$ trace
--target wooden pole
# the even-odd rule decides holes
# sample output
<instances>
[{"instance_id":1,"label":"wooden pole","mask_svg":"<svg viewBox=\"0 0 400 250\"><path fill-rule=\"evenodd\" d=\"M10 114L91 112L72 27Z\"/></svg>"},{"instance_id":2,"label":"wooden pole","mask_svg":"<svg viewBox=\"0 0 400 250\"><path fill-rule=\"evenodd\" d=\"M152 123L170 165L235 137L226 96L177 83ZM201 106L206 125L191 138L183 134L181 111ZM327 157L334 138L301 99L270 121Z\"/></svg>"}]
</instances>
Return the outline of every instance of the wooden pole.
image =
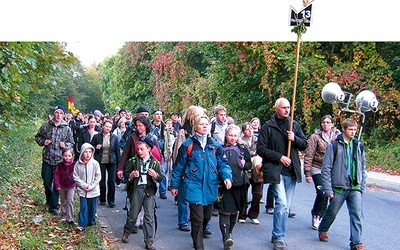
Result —
<instances>
[{"instance_id":1,"label":"wooden pole","mask_svg":"<svg viewBox=\"0 0 400 250\"><path fill-rule=\"evenodd\" d=\"M291 116L290 122L289 131L292 131L293 127L293 123L295 106L295 101L297 84L298 68L299 60L300 46L301 40L301 36L299 33L297 36L296 55L295 72L293 90L292 97ZM291 158L290 157L291 151L291 142L292 141L288 140L288 146L287 157Z\"/></svg>"}]
</instances>

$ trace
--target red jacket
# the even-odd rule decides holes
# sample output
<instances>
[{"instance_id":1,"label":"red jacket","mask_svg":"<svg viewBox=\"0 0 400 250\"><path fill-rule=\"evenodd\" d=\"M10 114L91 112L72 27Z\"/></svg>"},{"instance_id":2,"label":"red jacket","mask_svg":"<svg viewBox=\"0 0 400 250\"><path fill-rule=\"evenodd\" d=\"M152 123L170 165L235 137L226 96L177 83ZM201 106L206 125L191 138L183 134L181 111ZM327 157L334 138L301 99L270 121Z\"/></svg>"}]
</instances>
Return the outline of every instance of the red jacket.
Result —
<instances>
[{"instance_id":1,"label":"red jacket","mask_svg":"<svg viewBox=\"0 0 400 250\"><path fill-rule=\"evenodd\" d=\"M56 189L61 188L74 188L76 185L75 180L74 182L73 175L75 162L73 161L69 163L63 161L59 163L58 163L57 167L56 167L54 176L55 186Z\"/></svg>"}]
</instances>

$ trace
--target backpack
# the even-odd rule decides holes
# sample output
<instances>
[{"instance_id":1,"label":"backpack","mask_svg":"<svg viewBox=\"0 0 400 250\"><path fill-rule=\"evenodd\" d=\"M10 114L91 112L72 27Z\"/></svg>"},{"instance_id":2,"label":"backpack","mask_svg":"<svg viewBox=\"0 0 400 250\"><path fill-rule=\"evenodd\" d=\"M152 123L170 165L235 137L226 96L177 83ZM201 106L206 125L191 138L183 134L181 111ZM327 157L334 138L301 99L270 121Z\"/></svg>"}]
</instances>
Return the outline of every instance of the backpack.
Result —
<instances>
[{"instance_id":1,"label":"backpack","mask_svg":"<svg viewBox=\"0 0 400 250\"><path fill-rule=\"evenodd\" d=\"M248 182L248 178L247 174L240 165L240 161L245 158L244 157L243 147L246 147L243 145L238 145L236 146L224 147L225 154L227 158L230 168L231 166L232 172L232 180L233 178L232 186L241 186L247 183ZM236 178L239 177L241 178Z\"/></svg>"},{"instance_id":2,"label":"backpack","mask_svg":"<svg viewBox=\"0 0 400 250\"><path fill-rule=\"evenodd\" d=\"M193 146L194 142L192 141L188 146L186 152L188 157L192 156L191 155L192 149L193 151ZM217 153L217 148L212 148L214 149L214 153Z\"/></svg>"},{"instance_id":3,"label":"backpack","mask_svg":"<svg viewBox=\"0 0 400 250\"><path fill-rule=\"evenodd\" d=\"M161 133L160 128L156 127L154 127L154 129L149 133L155 136L156 137L161 151L163 151L165 142L161 135Z\"/></svg>"},{"instance_id":4,"label":"backpack","mask_svg":"<svg viewBox=\"0 0 400 250\"><path fill-rule=\"evenodd\" d=\"M49 122L46 122L44 127L45 135L46 138L51 138L52 126ZM64 125L66 126L62 126L61 137L63 139L67 136L67 132L69 127L68 125Z\"/></svg>"},{"instance_id":5,"label":"backpack","mask_svg":"<svg viewBox=\"0 0 400 250\"><path fill-rule=\"evenodd\" d=\"M122 149L125 147L126 143L129 138L129 137L131 134L132 130L130 129L126 129L126 130L123 134L118 144L118 147Z\"/></svg>"}]
</instances>

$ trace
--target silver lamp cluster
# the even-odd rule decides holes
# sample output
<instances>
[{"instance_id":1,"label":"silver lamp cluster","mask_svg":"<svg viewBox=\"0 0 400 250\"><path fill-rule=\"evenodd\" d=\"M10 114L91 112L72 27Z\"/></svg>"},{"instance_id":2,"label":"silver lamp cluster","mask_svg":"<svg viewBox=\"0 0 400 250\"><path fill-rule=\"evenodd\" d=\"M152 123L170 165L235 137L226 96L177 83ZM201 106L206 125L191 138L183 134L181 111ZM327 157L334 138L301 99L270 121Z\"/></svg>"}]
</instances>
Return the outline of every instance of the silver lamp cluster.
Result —
<instances>
[{"instance_id":1,"label":"silver lamp cluster","mask_svg":"<svg viewBox=\"0 0 400 250\"><path fill-rule=\"evenodd\" d=\"M323 87L321 95L324 102L331 104L336 103L344 104L344 107L339 111L339 115L343 111L345 112L356 113L362 116L362 124L364 124L365 118L365 113L369 111L376 112L378 107L379 103L375 95L372 91L368 90L363 90L356 96L355 103L357 107L357 110L354 110L349 107L353 99L354 95L351 93L343 91L338 83L330 82ZM361 126L358 138L360 139L362 131L362 126Z\"/></svg>"}]
</instances>

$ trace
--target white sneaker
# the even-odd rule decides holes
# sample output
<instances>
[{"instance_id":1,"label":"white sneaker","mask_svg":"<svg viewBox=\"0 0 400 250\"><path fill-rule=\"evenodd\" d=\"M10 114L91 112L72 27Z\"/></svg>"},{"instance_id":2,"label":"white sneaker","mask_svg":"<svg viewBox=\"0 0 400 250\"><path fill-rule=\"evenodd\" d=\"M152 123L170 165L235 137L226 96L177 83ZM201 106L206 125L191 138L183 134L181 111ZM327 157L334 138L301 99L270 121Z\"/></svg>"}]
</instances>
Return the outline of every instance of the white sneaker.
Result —
<instances>
[{"instance_id":1,"label":"white sneaker","mask_svg":"<svg viewBox=\"0 0 400 250\"><path fill-rule=\"evenodd\" d=\"M315 230L317 230L320 224L321 220L320 216L316 215L313 215L312 218L312 228Z\"/></svg>"},{"instance_id":2,"label":"white sneaker","mask_svg":"<svg viewBox=\"0 0 400 250\"><path fill-rule=\"evenodd\" d=\"M258 219L250 219L252 223L257 225L261 223L260 222Z\"/></svg>"},{"instance_id":3,"label":"white sneaker","mask_svg":"<svg viewBox=\"0 0 400 250\"><path fill-rule=\"evenodd\" d=\"M241 223L245 223L247 221L244 219L239 219L238 222Z\"/></svg>"}]
</instances>

